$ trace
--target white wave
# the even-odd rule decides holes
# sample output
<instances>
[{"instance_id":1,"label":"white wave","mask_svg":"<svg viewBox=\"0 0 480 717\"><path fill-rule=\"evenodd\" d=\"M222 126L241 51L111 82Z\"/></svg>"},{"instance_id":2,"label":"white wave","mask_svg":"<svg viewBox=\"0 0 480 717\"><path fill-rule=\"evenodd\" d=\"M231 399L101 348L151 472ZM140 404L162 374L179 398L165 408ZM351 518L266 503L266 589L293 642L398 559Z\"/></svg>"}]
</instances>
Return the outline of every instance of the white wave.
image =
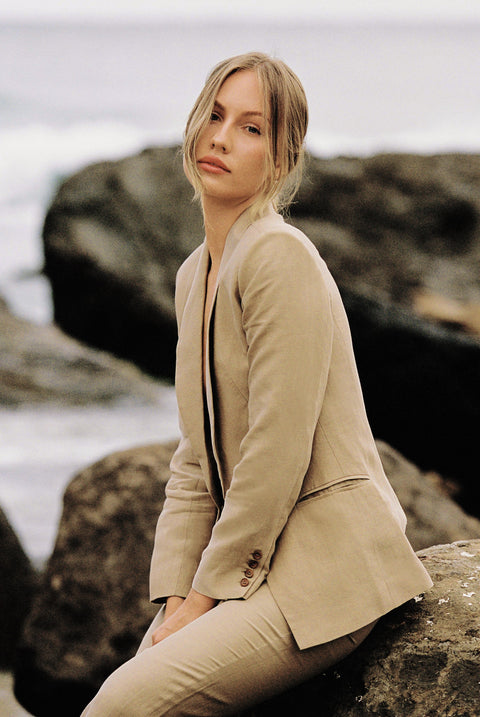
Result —
<instances>
[{"instance_id":1,"label":"white wave","mask_svg":"<svg viewBox=\"0 0 480 717\"><path fill-rule=\"evenodd\" d=\"M308 149L314 155L329 158L341 155L367 157L377 153L388 152L427 154L456 152L465 153L480 153L480 120L473 122L467 125L457 126L442 125L420 130L407 130L395 133L381 133L374 136L346 136L326 133L316 130L310 131L307 140Z\"/></svg>"},{"instance_id":2,"label":"white wave","mask_svg":"<svg viewBox=\"0 0 480 717\"><path fill-rule=\"evenodd\" d=\"M0 454L0 505L5 512L29 556L36 562L40 563L47 558L52 548L61 511L61 502L63 491L75 472L115 451L152 443L176 439L179 434L175 393L172 387L166 386L162 388L158 406L81 407L77 408L25 407L14 410L0 408L0 434L2 438L2 450Z\"/></svg>"},{"instance_id":3,"label":"white wave","mask_svg":"<svg viewBox=\"0 0 480 717\"><path fill-rule=\"evenodd\" d=\"M0 143L2 150L0 157L0 203L7 204L22 202L28 199L45 199L55 178L59 175L73 172L90 163L103 160L115 159L139 151L149 144L167 140L168 132L160 138L153 133L137 127L112 121L81 122L65 127L57 127L40 124L31 124L3 129L0 134Z\"/></svg>"}]
</instances>

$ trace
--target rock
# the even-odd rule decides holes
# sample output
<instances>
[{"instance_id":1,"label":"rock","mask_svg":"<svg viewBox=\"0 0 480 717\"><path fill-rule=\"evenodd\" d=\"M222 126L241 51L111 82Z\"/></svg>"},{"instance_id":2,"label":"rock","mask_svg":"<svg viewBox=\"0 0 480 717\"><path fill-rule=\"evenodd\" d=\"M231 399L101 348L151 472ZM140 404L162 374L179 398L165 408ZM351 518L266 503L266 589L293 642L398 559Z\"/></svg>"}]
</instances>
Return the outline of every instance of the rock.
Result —
<instances>
[{"instance_id":1,"label":"rock","mask_svg":"<svg viewBox=\"0 0 480 717\"><path fill-rule=\"evenodd\" d=\"M480 537L480 520L465 513L462 509L450 496L450 490L441 478L423 473L389 445L381 441L376 441L385 471L407 515L407 536L416 551L439 544Z\"/></svg>"},{"instance_id":2,"label":"rock","mask_svg":"<svg viewBox=\"0 0 480 717\"><path fill-rule=\"evenodd\" d=\"M368 415L374 436L393 446L423 470L434 471L459 483L461 487L456 499L471 514L480 517L480 486L476 477L478 433L480 422L480 342L464 335L426 322L414 316L404 308L392 305L383 305L372 299L343 290L342 295L350 322L352 337Z\"/></svg>"},{"instance_id":3,"label":"rock","mask_svg":"<svg viewBox=\"0 0 480 717\"><path fill-rule=\"evenodd\" d=\"M307 177L291 210L293 222L305 228L329 265L338 283L356 292L387 298L405 305L410 305L412 289L421 287L464 301L479 301L478 263L480 255L480 155L452 154L439 155L383 154L363 158L343 157L332 159L310 158Z\"/></svg>"},{"instance_id":4,"label":"rock","mask_svg":"<svg viewBox=\"0 0 480 717\"><path fill-rule=\"evenodd\" d=\"M203 238L202 220L198 206L192 204L190 187L184 176L177 148L146 150L139 155L114 162L103 162L84 169L62 184L47 214L44 225L45 271L53 286L54 316L59 326L78 339L132 361L153 375L172 378L174 373L176 330L173 299L176 272L181 262Z\"/></svg>"},{"instance_id":5,"label":"rock","mask_svg":"<svg viewBox=\"0 0 480 717\"><path fill-rule=\"evenodd\" d=\"M44 227L45 272L52 284L56 321L67 332L84 341L131 360L154 375L173 376L175 333L173 294L175 274L181 262L204 237L199 206L192 204L190 188L185 178L177 148L151 148L135 156L113 162L95 164L72 176L61 185L46 216ZM477 268L480 256L480 155L440 155L432 157L390 154L364 158L309 159L307 173L291 213L291 222L305 230L326 260L339 285L380 300L410 305L419 287L463 301L480 302L480 287Z\"/></svg>"},{"instance_id":6,"label":"rock","mask_svg":"<svg viewBox=\"0 0 480 717\"><path fill-rule=\"evenodd\" d=\"M432 589L381 619L369 637L349 658L313 680L255 709L254 717L275 717L279 714L301 715L305 717L317 717L321 705L321 714L337 717L471 717L479 713L480 629L480 539L432 547L419 553L435 584Z\"/></svg>"},{"instance_id":7,"label":"rock","mask_svg":"<svg viewBox=\"0 0 480 717\"><path fill-rule=\"evenodd\" d=\"M0 405L16 407L23 404L58 403L69 405L83 405L96 402L132 401L147 404L157 400L159 393L159 384L135 367L111 355L88 347L66 335L53 325L40 326L19 318L10 313L4 301L0 300Z\"/></svg>"},{"instance_id":8,"label":"rock","mask_svg":"<svg viewBox=\"0 0 480 717\"><path fill-rule=\"evenodd\" d=\"M5 670L12 666L15 649L19 638L23 623L30 609L37 585L38 580L37 575L22 547L4 512L0 509L0 656L0 670Z\"/></svg>"},{"instance_id":9,"label":"rock","mask_svg":"<svg viewBox=\"0 0 480 717\"><path fill-rule=\"evenodd\" d=\"M478 337L480 336L480 303L470 302L462 302L442 296L430 291L421 290L413 294L413 308L418 315L423 316L440 324L456 328L460 328L466 332Z\"/></svg>"},{"instance_id":10,"label":"rock","mask_svg":"<svg viewBox=\"0 0 480 717\"><path fill-rule=\"evenodd\" d=\"M155 375L172 376L174 334L173 300L174 277L179 264L204 237L199 207L191 202L192 191L185 179L177 147L151 148L124 160L95 164L70 177L60 187L47 214L44 226L45 272L52 284L56 320L63 329L80 339L134 361ZM331 159L309 158L306 175L291 211L291 222L305 230L325 258L338 283L356 292L411 306L412 292L420 287L464 301L480 301L480 286L477 269L480 258L480 155L451 154L432 156L389 154L364 158L342 157Z\"/></svg>"},{"instance_id":11,"label":"rock","mask_svg":"<svg viewBox=\"0 0 480 717\"><path fill-rule=\"evenodd\" d=\"M54 550L46 569L41 588L25 627L19 649L15 679L15 690L19 702L36 716L60 714L64 717L78 714L110 672L133 655L149 622L157 610L148 601L148 574L155 524L163 503L165 483L169 475L169 464L176 442L167 444L140 447L112 454L75 476L65 492L63 513ZM407 502L410 535L419 545L440 536L478 536L480 523L465 516L460 509L448 505L449 501L410 464L384 443L378 446L393 484ZM448 520L457 521L458 525L447 525ZM431 513L437 510L437 522Z\"/></svg>"},{"instance_id":12,"label":"rock","mask_svg":"<svg viewBox=\"0 0 480 717\"><path fill-rule=\"evenodd\" d=\"M28 619L18 651L15 675L15 694L19 702L34 715L77 717L106 676L135 652L141 638L158 608L149 603L148 574L156 522L163 504L164 490L173 445L147 446L114 453L81 472L71 481L64 495L63 512L53 553L47 565L40 592Z\"/></svg>"},{"instance_id":13,"label":"rock","mask_svg":"<svg viewBox=\"0 0 480 717\"><path fill-rule=\"evenodd\" d=\"M479 341L456 331L434 327L428 320L413 315L419 293L426 290L475 307L480 301L479 263L480 259L480 155L447 155L429 156L388 154L364 158L308 159L306 176L291 212L291 222L305 230L324 257L340 287L350 321L369 416L375 434L425 470L433 470L465 485L458 499L480 517L480 490L474 481L480 406ZM178 148L150 148L138 155L114 162L104 162L86 168L62 183L46 217L43 234L46 273L52 285L56 321L67 332L88 343L127 358L156 376L173 377L176 334L173 305L174 277L179 264L203 237L200 211L191 201L191 190L183 174Z\"/></svg>"}]
</instances>

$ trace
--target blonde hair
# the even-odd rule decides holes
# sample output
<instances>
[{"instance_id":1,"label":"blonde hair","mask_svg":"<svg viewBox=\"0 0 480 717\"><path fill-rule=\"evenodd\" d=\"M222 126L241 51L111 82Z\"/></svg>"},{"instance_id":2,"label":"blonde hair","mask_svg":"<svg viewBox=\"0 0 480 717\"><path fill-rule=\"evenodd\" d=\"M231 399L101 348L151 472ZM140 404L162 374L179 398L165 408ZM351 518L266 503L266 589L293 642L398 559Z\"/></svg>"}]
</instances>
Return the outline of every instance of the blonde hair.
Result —
<instances>
[{"instance_id":1,"label":"blonde hair","mask_svg":"<svg viewBox=\"0 0 480 717\"><path fill-rule=\"evenodd\" d=\"M207 78L206 82L188 118L184 134L183 153L186 171L195 190L195 198L201 198L202 185L196 162L196 145L199 137L210 121L216 97L225 80L238 71L255 70L263 92L267 132L265 173L258 197L253 206L254 213L258 214L271 201L277 210L285 208L290 204L300 184L304 157L304 143L308 122L308 105L303 87L297 76L284 62L263 53L252 52L230 58L216 65Z\"/></svg>"}]
</instances>

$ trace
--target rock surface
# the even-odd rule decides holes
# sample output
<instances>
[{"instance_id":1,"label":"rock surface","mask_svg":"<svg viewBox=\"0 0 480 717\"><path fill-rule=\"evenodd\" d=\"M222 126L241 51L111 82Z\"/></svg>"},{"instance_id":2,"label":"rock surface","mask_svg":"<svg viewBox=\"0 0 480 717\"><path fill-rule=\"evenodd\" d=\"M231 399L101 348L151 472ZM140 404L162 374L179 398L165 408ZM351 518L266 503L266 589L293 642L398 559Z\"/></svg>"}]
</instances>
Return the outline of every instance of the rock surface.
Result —
<instances>
[{"instance_id":1,"label":"rock surface","mask_svg":"<svg viewBox=\"0 0 480 717\"><path fill-rule=\"evenodd\" d=\"M16 695L22 705L38 716L60 714L64 717L77 715L109 673L133 654L156 609L148 601L148 574L155 524L163 503L165 483L169 475L169 462L176 443L146 446L112 454L75 476L65 492L63 513L53 554L47 566L40 591L25 627L18 655L16 674ZM427 540L480 537L480 522L468 518L395 451L380 442L379 448L391 481L405 501L409 517L414 516L409 527L409 536L415 546L425 546Z\"/></svg>"},{"instance_id":2,"label":"rock surface","mask_svg":"<svg viewBox=\"0 0 480 717\"><path fill-rule=\"evenodd\" d=\"M407 516L407 537L416 551L438 544L449 543L468 538L480 538L480 520L466 513L462 509L450 496L451 490L439 476L425 474L386 443L377 440L377 445L385 471L394 489Z\"/></svg>"},{"instance_id":3,"label":"rock surface","mask_svg":"<svg viewBox=\"0 0 480 717\"><path fill-rule=\"evenodd\" d=\"M60 188L46 217L44 227L45 271L54 289L54 316L57 324L76 338L130 360L154 375L173 378L176 332L173 300L176 271L181 262L203 238L202 222L199 208L191 203L191 192L182 170L177 148L145 150L139 155L114 162L103 162L87 168L68 179Z\"/></svg>"},{"instance_id":4,"label":"rock surface","mask_svg":"<svg viewBox=\"0 0 480 717\"><path fill-rule=\"evenodd\" d=\"M307 178L292 209L292 218L295 223L304 226L326 260L339 284L363 293L389 297L399 303L410 305L412 289L420 287L463 301L480 301L479 265L480 259L480 155L450 154L441 155L383 154L365 158L343 157L332 159L313 158L308 164Z\"/></svg>"},{"instance_id":5,"label":"rock surface","mask_svg":"<svg viewBox=\"0 0 480 717\"><path fill-rule=\"evenodd\" d=\"M44 226L45 272L52 284L56 320L63 329L80 339L134 361L155 375L172 376L175 329L173 305L174 276L181 262L204 237L199 207L191 202L191 190L184 176L177 147L147 149L138 155L114 162L97 163L74 175L61 185L46 217ZM422 288L465 302L480 303L480 155L450 155L429 156L389 154L366 158L341 158L324 160L311 157L302 187L291 211L291 222L305 230L326 260L339 286L384 302L392 301L411 307L416 289Z\"/></svg>"},{"instance_id":6,"label":"rock surface","mask_svg":"<svg viewBox=\"0 0 480 717\"><path fill-rule=\"evenodd\" d=\"M0 297L0 405L15 407L23 404L56 403L71 405L83 405L91 403L130 400L143 403L150 403L157 399L159 384L132 365L109 354L88 347L71 338L54 326L39 326L17 317L10 313L4 301Z\"/></svg>"},{"instance_id":7,"label":"rock surface","mask_svg":"<svg viewBox=\"0 0 480 717\"><path fill-rule=\"evenodd\" d=\"M0 509L0 671L11 667L16 646L19 638L23 623L30 609L38 583L38 577L2 509Z\"/></svg>"},{"instance_id":8,"label":"rock surface","mask_svg":"<svg viewBox=\"0 0 480 717\"><path fill-rule=\"evenodd\" d=\"M157 609L149 603L148 574L156 521L162 506L169 462L174 446L165 444L114 453L81 472L71 481L64 495L64 507L53 554L46 568L40 593L27 622L19 650L15 675L15 693L19 702L34 715L77 717L107 674L133 654Z\"/></svg>"},{"instance_id":9,"label":"rock surface","mask_svg":"<svg viewBox=\"0 0 480 717\"><path fill-rule=\"evenodd\" d=\"M279 714L301 715L305 717L318 717L321 704L321 714L335 717L472 717L479 714L480 638L480 540L431 547L419 554L434 582L434 587L417 601L413 600L381 620L367 639L352 655L334 668L306 684L267 703L255 710L252 717L273 717Z\"/></svg>"}]
</instances>

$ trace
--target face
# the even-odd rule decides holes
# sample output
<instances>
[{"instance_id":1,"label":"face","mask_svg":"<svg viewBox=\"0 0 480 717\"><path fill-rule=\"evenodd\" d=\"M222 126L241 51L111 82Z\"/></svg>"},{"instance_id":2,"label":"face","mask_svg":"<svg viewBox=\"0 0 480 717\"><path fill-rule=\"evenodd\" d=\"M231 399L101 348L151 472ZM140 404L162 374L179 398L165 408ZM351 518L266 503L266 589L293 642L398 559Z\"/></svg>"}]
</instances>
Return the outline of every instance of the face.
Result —
<instances>
[{"instance_id":1,"label":"face","mask_svg":"<svg viewBox=\"0 0 480 717\"><path fill-rule=\"evenodd\" d=\"M264 102L256 72L243 70L235 73L226 79L218 92L209 124L200 135L196 147L196 159L202 182L204 200L213 199L232 206L249 206L257 196L265 174L266 138L266 119L264 115Z\"/></svg>"}]
</instances>

